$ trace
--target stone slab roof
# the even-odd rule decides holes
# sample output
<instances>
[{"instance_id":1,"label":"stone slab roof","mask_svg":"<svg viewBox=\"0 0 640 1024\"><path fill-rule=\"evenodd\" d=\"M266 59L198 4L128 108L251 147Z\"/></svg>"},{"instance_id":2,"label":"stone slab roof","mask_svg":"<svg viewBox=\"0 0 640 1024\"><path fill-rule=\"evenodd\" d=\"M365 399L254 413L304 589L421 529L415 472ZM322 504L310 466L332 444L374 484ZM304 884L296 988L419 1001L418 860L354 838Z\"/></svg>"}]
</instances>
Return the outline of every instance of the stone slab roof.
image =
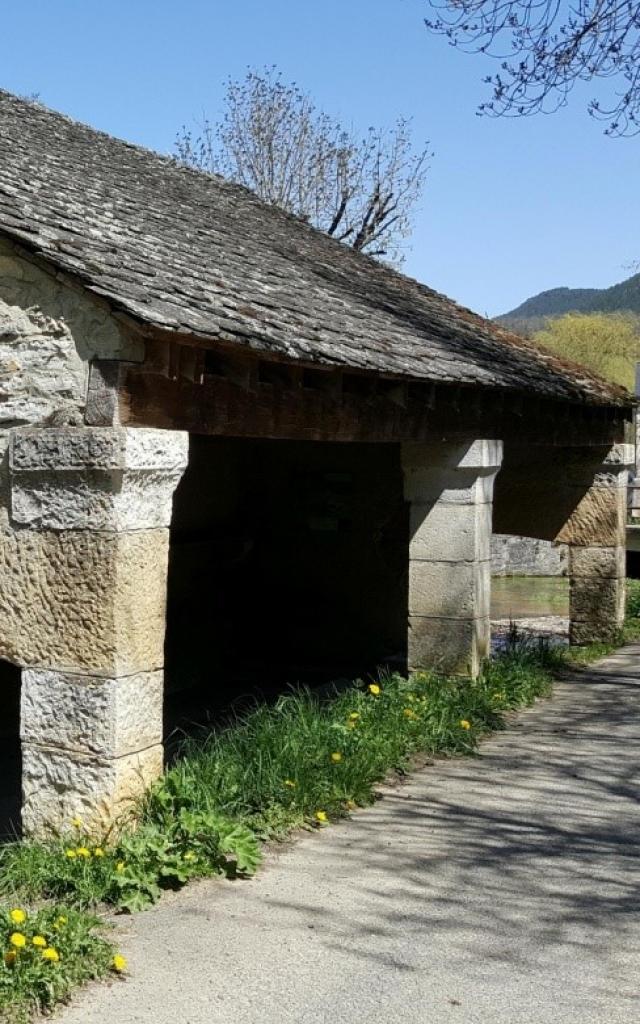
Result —
<instances>
[{"instance_id":1,"label":"stone slab roof","mask_svg":"<svg viewBox=\"0 0 640 1024\"><path fill-rule=\"evenodd\" d=\"M628 405L633 401L627 392L539 349L423 285L345 247L297 219L263 203L250 192L223 179L178 165L175 161L109 136L0 90L0 231L109 301L113 307L145 325L199 338L237 343L288 358L376 372L404 378L506 389L587 404Z\"/></svg>"}]
</instances>

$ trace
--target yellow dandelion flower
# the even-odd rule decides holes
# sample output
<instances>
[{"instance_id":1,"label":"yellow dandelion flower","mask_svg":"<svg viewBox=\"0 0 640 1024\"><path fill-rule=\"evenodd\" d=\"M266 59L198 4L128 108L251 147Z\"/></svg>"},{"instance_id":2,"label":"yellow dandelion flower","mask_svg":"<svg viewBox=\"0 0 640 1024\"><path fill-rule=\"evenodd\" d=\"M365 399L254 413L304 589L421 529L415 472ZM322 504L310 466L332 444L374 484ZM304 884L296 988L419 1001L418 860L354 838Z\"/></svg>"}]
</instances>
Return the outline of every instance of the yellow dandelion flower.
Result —
<instances>
[{"instance_id":1,"label":"yellow dandelion flower","mask_svg":"<svg viewBox=\"0 0 640 1024\"><path fill-rule=\"evenodd\" d=\"M60 915L57 919L56 924L60 926L62 926L66 925L68 920L66 916L62 915Z\"/></svg>"},{"instance_id":2,"label":"yellow dandelion flower","mask_svg":"<svg viewBox=\"0 0 640 1024\"><path fill-rule=\"evenodd\" d=\"M104 856L104 850L100 847L95 847L93 853L94 857L99 858L105 857Z\"/></svg>"},{"instance_id":3,"label":"yellow dandelion flower","mask_svg":"<svg viewBox=\"0 0 640 1024\"><path fill-rule=\"evenodd\" d=\"M415 712L410 708L405 708L403 712L404 716L409 719L414 719L416 716Z\"/></svg>"},{"instance_id":4,"label":"yellow dandelion flower","mask_svg":"<svg viewBox=\"0 0 640 1024\"><path fill-rule=\"evenodd\" d=\"M74 859L76 856L76 851L73 849L67 849L65 853L66 853L66 857L70 859Z\"/></svg>"},{"instance_id":5,"label":"yellow dandelion flower","mask_svg":"<svg viewBox=\"0 0 640 1024\"><path fill-rule=\"evenodd\" d=\"M77 856L87 859L91 857L91 853L89 849L83 846L81 846L76 849Z\"/></svg>"},{"instance_id":6,"label":"yellow dandelion flower","mask_svg":"<svg viewBox=\"0 0 640 1024\"><path fill-rule=\"evenodd\" d=\"M26 920L27 916L26 912L20 908L16 908L11 910L9 915L11 920L15 924L22 924Z\"/></svg>"},{"instance_id":7,"label":"yellow dandelion flower","mask_svg":"<svg viewBox=\"0 0 640 1024\"><path fill-rule=\"evenodd\" d=\"M17 950L26 947L26 939L25 935L19 932L15 932L11 934L9 940L10 944L14 946Z\"/></svg>"},{"instance_id":8,"label":"yellow dandelion flower","mask_svg":"<svg viewBox=\"0 0 640 1024\"><path fill-rule=\"evenodd\" d=\"M381 690L380 686L377 684L370 684L368 688L370 694L376 696L380 694Z\"/></svg>"},{"instance_id":9,"label":"yellow dandelion flower","mask_svg":"<svg viewBox=\"0 0 640 1024\"><path fill-rule=\"evenodd\" d=\"M468 720L464 719L459 721L460 726L462 729L467 731L471 729L471 724Z\"/></svg>"},{"instance_id":10,"label":"yellow dandelion flower","mask_svg":"<svg viewBox=\"0 0 640 1024\"><path fill-rule=\"evenodd\" d=\"M8 950L4 955L4 962L6 966L12 966L16 962L17 956L17 952L14 950Z\"/></svg>"},{"instance_id":11,"label":"yellow dandelion flower","mask_svg":"<svg viewBox=\"0 0 640 1024\"><path fill-rule=\"evenodd\" d=\"M51 947L47 947L42 950L41 957L47 961L54 962L58 962L60 958L59 954L55 948Z\"/></svg>"},{"instance_id":12,"label":"yellow dandelion flower","mask_svg":"<svg viewBox=\"0 0 640 1024\"><path fill-rule=\"evenodd\" d=\"M81 818L79 817L75 817L71 820L71 825L75 828L80 830L83 826L83 822Z\"/></svg>"},{"instance_id":13,"label":"yellow dandelion flower","mask_svg":"<svg viewBox=\"0 0 640 1024\"><path fill-rule=\"evenodd\" d=\"M359 712L351 712L349 715L349 720L353 722L357 721L360 717L361 717Z\"/></svg>"},{"instance_id":14,"label":"yellow dandelion flower","mask_svg":"<svg viewBox=\"0 0 640 1024\"><path fill-rule=\"evenodd\" d=\"M43 947L43 948L47 946L47 941L43 936L39 935L35 935L32 939L32 944L37 947Z\"/></svg>"},{"instance_id":15,"label":"yellow dandelion flower","mask_svg":"<svg viewBox=\"0 0 640 1024\"><path fill-rule=\"evenodd\" d=\"M119 954L115 954L112 961L112 967L116 972L120 973L126 970L127 966L127 960L123 955Z\"/></svg>"},{"instance_id":16,"label":"yellow dandelion flower","mask_svg":"<svg viewBox=\"0 0 640 1024\"><path fill-rule=\"evenodd\" d=\"M285 787L292 788L296 788L296 782L290 779L285 779L283 783Z\"/></svg>"},{"instance_id":17,"label":"yellow dandelion flower","mask_svg":"<svg viewBox=\"0 0 640 1024\"><path fill-rule=\"evenodd\" d=\"M343 757L342 753L338 751L336 752L331 753L331 761L336 764L342 761Z\"/></svg>"},{"instance_id":18,"label":"yellow dandelion flower","mask_svg":"<svg viewBox=\"0 0 640 1024\"><path fill-rule=\"evenodd\" d=\"M121 860L117 862L116 867L116 871L119 873L124 871L125 867L125 861Z\"/></svg>"},{"instance_id":19,"label":"yellow dandelion flower","mask_svg":"<svg viewBox=\"0 0 640 1024\"><path fill-rule=\"evenodd\" d=\"M328 821L328 817L325 811L319 810L315 812L315 816L316 820L320 823L325 823Z\"/></svg>"}]
</instances>

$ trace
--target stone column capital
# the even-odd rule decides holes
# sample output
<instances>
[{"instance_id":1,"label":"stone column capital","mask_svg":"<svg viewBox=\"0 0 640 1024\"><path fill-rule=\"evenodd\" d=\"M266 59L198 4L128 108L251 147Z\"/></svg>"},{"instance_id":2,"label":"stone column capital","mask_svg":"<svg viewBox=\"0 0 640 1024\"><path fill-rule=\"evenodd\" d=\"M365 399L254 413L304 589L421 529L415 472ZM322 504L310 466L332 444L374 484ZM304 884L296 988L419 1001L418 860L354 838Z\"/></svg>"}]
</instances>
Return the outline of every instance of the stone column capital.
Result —
<instances>
[{"instance_id":1,"label":"stone column capital","mask_svg":"<svg viewBox=\"0 0 640 1024\"><path fill-rule=\"evenodd\" d=\"M480 439L466 442L437 442L417 443L409 442L402 445L402 462L405 500L425 504L437 501L448 504L488 503L492 501L494 478L502 463L503 445L499 440Z\"/></svg>"},{"instance_id":2,"label":"stone column capital","mask_svg":"<svg viewBox=\"0 0 640 1024\"><path fill-rule=\"evenodd\" d=\"M501 465L503 456L503 441L494 439L476 439L462 442L405 442L402 446L402 460L403 468L408 469L427 466L431 463L437 465L439 469L486 471L488 473L497 472Z\"/></svg>"},{"instance_id":3,"label":"stone column capital","mask_svg":"<svg viewBox=\"0 0 640 1024\"><path fill-rule=\"evenodd\" d=\"M188 461L188 433L142 428L108 427L64 427L59 428L14 428L11 432L9 448L10 510L11 521L16 525L48 530L92 530L116 532L169 526L172 496Z\"/></svg>"}]
</instances>

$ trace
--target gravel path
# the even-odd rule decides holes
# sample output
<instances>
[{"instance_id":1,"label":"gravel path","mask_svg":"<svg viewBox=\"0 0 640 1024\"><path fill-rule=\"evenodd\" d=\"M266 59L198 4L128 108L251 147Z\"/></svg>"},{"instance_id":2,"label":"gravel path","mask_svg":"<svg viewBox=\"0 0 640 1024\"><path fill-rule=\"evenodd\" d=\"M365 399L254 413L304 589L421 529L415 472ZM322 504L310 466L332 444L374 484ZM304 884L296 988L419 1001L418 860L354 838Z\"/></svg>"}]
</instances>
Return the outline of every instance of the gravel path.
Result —
<instances>
[{"instance_id":1,"label":"gravel path","mask_svg":"<svg viewBox=\"0 0 640 1024\"><path fill-rule=\"evenodd\" d=\"M257 880L239 883L201 883L118 925L120 944L130 960L131 978L86 990L60 1017L64 1024L426 1024L635 1024L640 1018L640 921L638 915L640 820L638 806L640 763L640 644L603 661L587 675L558 686L555 701L539 703L483 746L481 758L436 763L347 823L310 835L271 857Z\"/></svg>"}]
</instances>

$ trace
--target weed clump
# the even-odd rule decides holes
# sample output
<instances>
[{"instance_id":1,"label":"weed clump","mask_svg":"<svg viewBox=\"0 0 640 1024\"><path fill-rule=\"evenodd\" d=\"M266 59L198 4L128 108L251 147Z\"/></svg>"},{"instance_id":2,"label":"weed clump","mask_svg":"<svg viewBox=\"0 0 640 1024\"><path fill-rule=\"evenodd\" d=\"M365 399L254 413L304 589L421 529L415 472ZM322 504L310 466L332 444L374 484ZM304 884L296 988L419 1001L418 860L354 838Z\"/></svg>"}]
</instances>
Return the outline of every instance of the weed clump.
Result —
<instances>
[{"instance_id":1,"label":"weed clump","mask_svg":"<svg viewBox=\"0 0 640 1024\"><path fill-rule=\"evenodd\" d=\"M406 772L415 753L450 755L474 753L481 736L504 725L504 713L525 704L550 691L553 673L562 657L544 645L511 644L508 651L489 662L478 680L451 678L420 671L407 679L395 673L368 685L358 682L345 691L323 698L306 689L295 690L281 697L274 706L259 706L221 730L186 743L180 759L150 791L145 808L145 819L162 825L184 810L205 809L240 821L261 838L281 835L296 827L326 822L372 801L375 785L391 771Z\"/></svg>"},{"instance_id":2,"label":"weed clump","mask_svg":"<svg viewBox=\"0 0 640 1024\"><path fill-rule=\"evenodd\" d=\"M297 827L321 828L374 800L376 785L392 772L408 772L414 755L473 755L483 734L503 727L507 713L549 693L554 676L569 665L568 655L543 643L524 640L514 629L503 652L487 662L479 679L453 678L422 671L407 678L394 673L321 696L307 689L290 690L272 705L259 705L212 733L186 742L177 760L150 789L131 822L110 835L96 837L75 817L63 834L48 841L12 843L0 848L0 894L14 903L0 912L0 1018L20 1023L30 1012L47 1010L85 980L126 969L124 960L96 930L98 921L86 912L106 904L131 913L155 903L164 888L179 888L191 879L221 874L232 877L252 874L259 866L262 840L285 836ZM16 901L45 904L38 912L23 911Z\"/></svg>"},{"instance_id":3,"label":"weed clump","mask_svg":"<svg viewBox=\"0 0 640 1024\"><path fill-rule=\"evenodd\" d=\"M122 973L126 968L126 961L100 933L98 919L74 909L47 906L31 914L17 906L0 911L0 1018L16 1024L28 1021L35 1012L45 1012L67 997L76 986L91 979L103 978L111 971Z\"/></svg>"}]
</instances>

